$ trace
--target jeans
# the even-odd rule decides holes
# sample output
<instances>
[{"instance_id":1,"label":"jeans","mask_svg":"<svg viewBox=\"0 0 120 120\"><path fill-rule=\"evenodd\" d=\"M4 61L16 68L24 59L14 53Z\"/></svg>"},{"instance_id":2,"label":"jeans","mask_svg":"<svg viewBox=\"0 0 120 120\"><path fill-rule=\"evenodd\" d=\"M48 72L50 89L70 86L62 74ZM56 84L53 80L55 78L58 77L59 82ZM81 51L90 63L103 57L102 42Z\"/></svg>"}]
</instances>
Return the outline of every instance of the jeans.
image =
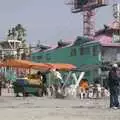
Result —
<instances>
[{"instance_id":1,"label":"jeans","mask_svg":"<svg viewBox=\"0 0 120 120\"><path fill-rule=\"evenodd\" d=\"M120 102L120 96L119 94L118 98L119 104Z\"/></svg>"},{"instance_id":2,"label":"jeans","mask_svg":"<svg viewBox=\"0 0 120 120\"><path fill-rule=\"evenodd\" d=\"M119 89L116 87L112 87L114 88L110 88L110 107L118 107L119 106L119 102L118 98L119 94L118 93Z\"/></svg>"}]
</instances>

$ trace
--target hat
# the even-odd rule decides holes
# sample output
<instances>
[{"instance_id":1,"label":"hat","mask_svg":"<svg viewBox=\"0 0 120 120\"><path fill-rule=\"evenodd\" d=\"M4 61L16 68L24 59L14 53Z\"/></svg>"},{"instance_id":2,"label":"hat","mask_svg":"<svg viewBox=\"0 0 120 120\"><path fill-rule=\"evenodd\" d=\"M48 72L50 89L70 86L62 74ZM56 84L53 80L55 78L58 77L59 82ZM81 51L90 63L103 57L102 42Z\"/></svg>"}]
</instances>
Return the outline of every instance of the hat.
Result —
<instances>
[{"instance_id":1,"label":"hat","mask_svg":"<svg viewBox=\"0 0 120 120\"><path fill-rule=\"evenodd\" d=\"M117 68L119 66L117 64L113 64L113 67Z\"/></svg>"}]
</instances>

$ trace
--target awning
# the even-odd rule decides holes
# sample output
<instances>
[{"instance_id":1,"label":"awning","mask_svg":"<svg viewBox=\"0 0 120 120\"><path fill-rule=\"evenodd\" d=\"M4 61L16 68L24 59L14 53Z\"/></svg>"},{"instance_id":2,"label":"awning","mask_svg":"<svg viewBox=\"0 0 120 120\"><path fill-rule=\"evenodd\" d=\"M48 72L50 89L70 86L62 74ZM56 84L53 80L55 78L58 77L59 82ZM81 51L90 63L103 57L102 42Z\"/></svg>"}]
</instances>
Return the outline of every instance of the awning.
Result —
<instances>
[{"instance_id":1,"label":"awning","mask_svg":"<svg viewBox=\"0 0 120 120\"><path fill-rule=\"evenodd\" d=\"M71 64L59 63L49 63L46 65L51 65L52 69L65 70L71 70L77 68L75 65Z\"/></svg>"},{"instance_id":2,"label":"awning","mask_svg":"<svg viewBox=\"0 0 120 120\"><path fill-rule=\"evenodd\" d=\"M32 64L31 68L34 69L42 71L47 71L52 68L52 66L44 63L32 63Z\"/></svg>"},{"instance_id":3,"label":"awning","mask_svg":"<svg viewBox=\"0 0 120 120\"><path fill-rule=\"evenodd\" d=\"M6 65L4 64L3 64L0 60L0 67L4 67Z\"/></svg>"},{"instance_id":4,"label":"awning","mask_svg":"<svg viewBox=\"0 0 120 120\"><path fill-rule=\"evenodd\" d=\"M11 60L7 60L2 63L1 64L1 65L4 64L4 66L12 67L19 68L34 69L36 69L42 71L46 71L52 68L52 67L53 66L42 63L36 63L26 60L21 60L13 59L9 59Z\"/></svg>"},{"instance_id":5,"label":"awning","mask_svg":"<svg viewBox=\"0 0 120 120\"><path fill-rule=\"evenodd\" d=\"M11 60L7 60L3 62L4 65L10 67L23 68L30 68L32 64L31 62L26 60L22 60L10 59Z\"/></svg>"},{"instance_id":6,"label":"awning","mask_svg":"<svg viewBox=\"0 0 120 120\"><path fill-rule=\"evenodd\" d=\"M24 60L10 59L11 60L7 60L0 64L2 65L10 67L21 68L32 69L36 69L42 71L47 71L51 69L66 70L71 70L76 68L76 66L71 64L59 63L35 63L30 61Z\"/></svg>"}]
</instances>

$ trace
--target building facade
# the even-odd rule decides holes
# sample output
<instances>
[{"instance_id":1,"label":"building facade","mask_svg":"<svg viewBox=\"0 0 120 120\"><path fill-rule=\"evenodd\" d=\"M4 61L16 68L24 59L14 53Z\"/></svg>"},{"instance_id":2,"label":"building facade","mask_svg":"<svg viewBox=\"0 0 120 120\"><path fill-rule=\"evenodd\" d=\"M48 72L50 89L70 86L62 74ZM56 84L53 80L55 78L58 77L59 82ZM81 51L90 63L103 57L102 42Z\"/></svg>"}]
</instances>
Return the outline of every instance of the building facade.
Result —
<instances>
[{"instance_id":1,"label":"building facade","mask_svg":"<svg viewBox=\"0 0 120 120\"><path fill-rule=\"evenodd\" d=\"M56 47L47 49L40 49L39 51L35 52L32 53L31 57L32 61L36 62L59 63L68 63L76 65L79 68L83 71L85 71L85 79L88 79L89 82L94 82L95 79L99 77L101 77L102 73L101 67L102 63L107 62L111 63L118 62L120 59L120 43L118 39L117 43L114 39L113 41L113 36L117 34L118 35L120 34L118 34L119 30L113 29L112 27L108 26L104 26L104 29L100 30L101 31L96 32L94 39L91 39L83 37L77 37L76 40L71 43L66 45L64 41L61 45L61 47L59 43ZM116 32L117 30L118 32Z\"/></svg>"}]
</instances>

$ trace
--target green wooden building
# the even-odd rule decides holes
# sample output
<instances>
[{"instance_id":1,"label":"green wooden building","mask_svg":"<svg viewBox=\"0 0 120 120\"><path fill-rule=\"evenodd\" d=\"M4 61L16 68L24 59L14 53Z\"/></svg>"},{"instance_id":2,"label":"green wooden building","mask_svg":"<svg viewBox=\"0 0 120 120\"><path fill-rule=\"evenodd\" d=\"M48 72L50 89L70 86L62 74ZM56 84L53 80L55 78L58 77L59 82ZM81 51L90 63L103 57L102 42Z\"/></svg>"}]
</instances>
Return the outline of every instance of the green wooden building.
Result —
<instances>
[{"instance_id":1,"label":"green wooden building","mask_svg":"<svg viewBox=\"0 0 120 120\"><path fill-rule=\"evenodd\" d=\"M111 28L112 27L108 27L107 29L105 28L97 32L93 40L85 37L77 37L73 42L69 43L70 42L59 41L57 46L50 48L51 47L42 46L42 44L40 48L37 52L33 52L31 56L32 61L36 62L63 63L68 63L76 65L79 68L83 71L85 71L85 79L88 79L89 82L94 82L94 80L102 75L102 72L100 67L103 62L114 62L119 61L120 57L120 44L117 40L117 42L115 42L113 35L118 35L118 31L116 34L116 30Z\"/></svg>"}]
</instances>

